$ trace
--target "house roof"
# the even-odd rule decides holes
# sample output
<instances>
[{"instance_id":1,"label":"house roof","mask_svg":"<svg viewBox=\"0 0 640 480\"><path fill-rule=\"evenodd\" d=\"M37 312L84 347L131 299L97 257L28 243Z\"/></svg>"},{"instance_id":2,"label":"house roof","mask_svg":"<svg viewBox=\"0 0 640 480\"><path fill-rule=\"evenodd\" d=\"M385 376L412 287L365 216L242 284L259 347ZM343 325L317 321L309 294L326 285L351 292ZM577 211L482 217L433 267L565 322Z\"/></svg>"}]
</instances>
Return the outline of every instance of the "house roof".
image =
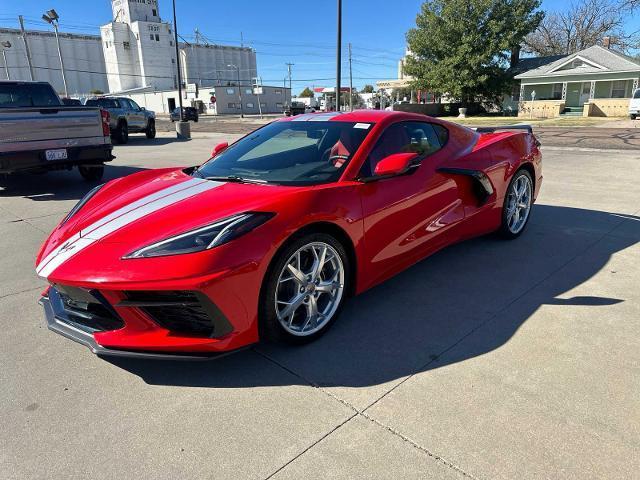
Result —
<instances>
[{"instance_id":1,"label":"house roof","mask_svg":"<svg viewBox=\"0 0 640 480\"><path fill-rule=\"evenodd\" d=\"M535 67L517 75L513 78L520 79L538 77L577 75L601 73L610 73L634 71L640 72L640 60L628 56L613 50L607 49L598 45L596 45L570 55L563 56L554 61ZM576 64L573 60L577 60Z\"/></svg>"},{"instance_id":2,"label":"house roof","mask_svg":"<svg viewBox=\"0 0 640 480\"><path fill-rule=\"evenodd\" d=\"M551 55L553 56L535 57L529 57L521 58L515 66L510 68L509 71L514 75L518 75L528 71L536 69L542 67L558 60L566 57L566 55Z\"/></svg>"}]
</instances>

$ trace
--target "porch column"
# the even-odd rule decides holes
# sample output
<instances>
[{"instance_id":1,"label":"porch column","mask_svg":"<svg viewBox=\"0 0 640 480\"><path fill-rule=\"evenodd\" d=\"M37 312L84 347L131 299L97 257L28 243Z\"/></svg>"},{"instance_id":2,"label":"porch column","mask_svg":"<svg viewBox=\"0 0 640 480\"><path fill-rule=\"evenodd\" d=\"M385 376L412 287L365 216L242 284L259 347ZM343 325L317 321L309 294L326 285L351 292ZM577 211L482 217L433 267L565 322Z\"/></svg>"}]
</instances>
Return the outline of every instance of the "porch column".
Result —
<instances>
[{"instance_id":1,"label":"porch column","mask_svg":"<svg viewBox=\"0 0 640 480\"><path fill-rule=\"evenodd\" d=\"M590 84L590 88L589 99L590 101L594 99L595 93L595 87L596 83L595 81L591 81Z\"/></svg>"},{"instance_id":2,"label":"porch column","mask_svg":"<svg viewBox=\"0 0 640 480\"><path fill-rule=\"evenodd\" d=\"M525 87L523 83L521 82L520 86L520 90L519 101L523 101L525 100L524 97Z\"/></svg>"},{"instance_id":3,"label":"porch column","mask_svg":"<svg viewBox=\"0 0 640 480\"><path fill-rule=\"evenodd\" d=\"M636 79L633 79L632 88L632 95L638 87L639 82L638 78L634 78Z\"/></svg>"},{"instance_id":4,"label":"porch column","mask_svg":"<svg viewBox=\"0 0 640 480\"><path fill-rule=\"evenodd\" d=\"M566 101L567 86L567 82L563 82L562 87L562 100L565 101Z\"/></svg>"}]
</instances>

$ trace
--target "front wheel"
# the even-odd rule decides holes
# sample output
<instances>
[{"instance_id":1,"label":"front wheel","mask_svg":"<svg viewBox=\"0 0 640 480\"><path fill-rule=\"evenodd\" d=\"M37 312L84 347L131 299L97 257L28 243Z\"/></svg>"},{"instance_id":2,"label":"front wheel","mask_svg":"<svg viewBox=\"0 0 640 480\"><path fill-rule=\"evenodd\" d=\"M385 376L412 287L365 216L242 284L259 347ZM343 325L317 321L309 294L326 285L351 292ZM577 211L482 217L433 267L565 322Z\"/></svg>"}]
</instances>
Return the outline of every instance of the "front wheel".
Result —
<instances>
[{"instance_id":1,"label":"front wheel","mask_svg":"<svg viewBox=\"0 0 640 480\"><path fill-rule=\"evenodd\" d=\"M147 140L148 139L152 139L156 137L156 128L155 123L153 120L149 120L148 126L145 132Z\"/></svg>"},{"instance_id":2,"label":"front wheel","mask_svg":"<svg viewBox=\"0 0 640 480\"><path fill-rule=\"evenodd\" d=\"M261 338L298 344L310 342L325 333L337 318L343 305L348 289L350 266L348 257L342 244L332 236L322 233L316 233L299 238L287 246L275 259L265 279L261 304L260 321Z\"/></svg>"},{"instance_id":3,"label":"front wheel","mask_svg":"<svg viewBox=\"0 0 640 480\"><path fill-rule=\"evenodd\" d=\"M80 174L85 180L90 181L97 181L101 180L104 174L104 165L87 166L81 165L78 168Z\"/></svg>"},{"instance_id":4,"label":"front wheel","mask_svg":"<svg viewBox=\"0 0 640 480\"><path fill-rule=\"evenodd\" d=\"M533 199L533 181L531 176L527 170L518 170L512 179L505 196L502 214L502 222L500 232L503 237L510 239L517 238L524 230L529 220Z\"/></svg>"},{"instance_id":5,"label":"front wheel","mask_svg":"<svg viewBox=\"0 0 640 480\"><path fill-rule=\"evenodd\" d=\"M630 114L630 118L631 120L635 120L637 116L636 114Z\"/></svg>"}]
</instances>

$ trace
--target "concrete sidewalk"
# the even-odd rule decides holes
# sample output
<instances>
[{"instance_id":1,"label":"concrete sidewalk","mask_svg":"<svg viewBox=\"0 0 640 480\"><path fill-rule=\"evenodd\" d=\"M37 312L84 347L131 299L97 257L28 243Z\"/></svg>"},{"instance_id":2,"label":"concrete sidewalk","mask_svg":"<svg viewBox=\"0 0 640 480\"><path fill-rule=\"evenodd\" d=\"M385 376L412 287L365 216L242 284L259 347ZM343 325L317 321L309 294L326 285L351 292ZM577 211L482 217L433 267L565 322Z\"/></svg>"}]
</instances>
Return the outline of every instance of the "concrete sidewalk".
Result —
<instances>
[{"instance_id":1,"label":"concrete sidewalk","mask_svg":"<svg viewBox=\"0 0 640 480\"><path fill-rule=\"evenodd\" d=\"M34 275L33 263L39 243L88 188L76 172L14 178L0 182L0 310L0 400L0 479L93 479L386 478L518 478L638 478L640 469L640 288L639 151L604 154L555 149L544 152L544 184L527 231L517 241L507 242L488 236L450 247L350 302L332 330L316 343L298 348L264 345L212 362L159 362L99 359L83 347L47 331L37 299L44 283ZM230 134L205 133L187 142L177 142L168 133L153 141L132 135L130 144L116 147L117 158L107 171L109 179L145 168L201 163L218 141L236 138Z\"/></svg>"}]
</instances>

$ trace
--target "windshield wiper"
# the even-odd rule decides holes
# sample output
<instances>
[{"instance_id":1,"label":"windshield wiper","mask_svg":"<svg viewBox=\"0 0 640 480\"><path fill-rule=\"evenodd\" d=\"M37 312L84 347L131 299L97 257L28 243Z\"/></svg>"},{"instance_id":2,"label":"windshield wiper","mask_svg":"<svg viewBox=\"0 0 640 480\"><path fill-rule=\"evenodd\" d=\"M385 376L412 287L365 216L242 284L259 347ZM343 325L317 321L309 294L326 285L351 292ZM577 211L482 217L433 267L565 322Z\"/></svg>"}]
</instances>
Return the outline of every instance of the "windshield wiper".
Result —
<instances>
[{"instance_id":1,"label":"windshield wiper","mask_svg":"<svg viewBox=\"0 0 640 480\"><path fill-rule=\"evenodd\" d=\"M201 177L206 180L219 181L239 183L267 184L268 183L266 180L258 179L247 178L236 175L231 175L227 176L209 176Z\"/></svg>"}]
</instances>

